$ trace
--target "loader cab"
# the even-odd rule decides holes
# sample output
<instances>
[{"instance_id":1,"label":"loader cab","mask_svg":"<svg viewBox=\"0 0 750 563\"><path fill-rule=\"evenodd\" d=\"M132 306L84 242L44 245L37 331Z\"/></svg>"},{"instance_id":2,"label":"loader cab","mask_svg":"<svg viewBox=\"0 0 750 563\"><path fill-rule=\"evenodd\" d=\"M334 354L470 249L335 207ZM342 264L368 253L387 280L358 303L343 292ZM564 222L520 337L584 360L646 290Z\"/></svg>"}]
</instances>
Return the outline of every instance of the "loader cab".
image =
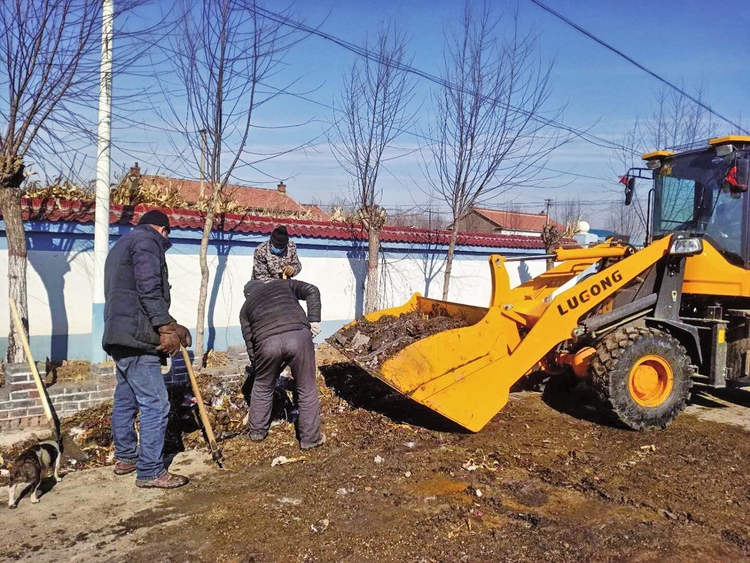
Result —
<instances>
[{"instance_id":1,"label":"loader cab","mask_svg":"<svg viewBox=\"0 0 750 563\"><path fill-rule=\"evenodd\" d=\"M701 147L680 151L658 151L644 155L643 159L653 175L653 196L650 220L650 239L655 240L674 232L686 232L703 237L732 264L750 269L750 195L747 190L750 173L750 137L733 136L713 139Z\"/></svg>"}]
</instances>

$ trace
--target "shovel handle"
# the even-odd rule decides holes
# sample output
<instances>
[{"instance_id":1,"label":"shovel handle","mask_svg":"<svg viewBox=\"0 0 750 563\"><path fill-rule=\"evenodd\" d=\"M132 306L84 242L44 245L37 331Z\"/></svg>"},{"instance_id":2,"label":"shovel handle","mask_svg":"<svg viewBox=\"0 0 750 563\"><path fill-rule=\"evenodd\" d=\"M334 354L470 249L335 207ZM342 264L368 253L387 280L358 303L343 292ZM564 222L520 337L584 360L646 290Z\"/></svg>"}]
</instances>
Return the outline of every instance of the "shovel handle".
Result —
<instances>
[{"instance_id":1,"label":"shovel handle","mask_svg":"<svg viewBox=\"0 0 750 563\"><path fill-rule=\"evenodd\" d=\"M221 454L216 443L215 438L205 407L195 374L187 351L184 346L181 346L181 351L188 373L192 389L198 405L200 416L204 426L212 454L213 459L217 461L221 458Z\"/></svg>"},{"instance_id":2,"label":"shovel handle","mask_svg":"<svg viewBox=\"0 0 750 563\"><path fill-rule=\"evenodd\" d=\"M32 372L37 389L47 420L57 432L54 421L53 415L48 400L44 386L32 355L24 327L21 321L16 304L13 300L9 300L10 307L15 327L22 344L30 369Z\"/></svg>"}]
</instances>

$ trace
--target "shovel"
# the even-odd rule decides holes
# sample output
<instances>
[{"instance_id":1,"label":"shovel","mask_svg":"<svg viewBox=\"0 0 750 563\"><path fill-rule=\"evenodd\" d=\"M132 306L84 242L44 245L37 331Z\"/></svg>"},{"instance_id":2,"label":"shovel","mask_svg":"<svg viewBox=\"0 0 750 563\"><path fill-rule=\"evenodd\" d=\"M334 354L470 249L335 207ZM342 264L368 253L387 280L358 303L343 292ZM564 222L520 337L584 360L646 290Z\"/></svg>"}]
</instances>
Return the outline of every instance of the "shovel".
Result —
<instances>
[{"instance_id":1,"label":"shovel","mask_svg":"<svg viewBox=\"0 0 750 563\"><path fill-rule=\"evenodd\" d=\"M213 459L221 469L223 456L217 445L210 421L207 415L195 374L187 351L184 346L181 346L181 351L188 373L194 395L197 401L200 415L206 434Z\"/></svg>"},{"instance_id":2,"label":"shovel","mask_svg":"<svg viewBox=\"0 0 750 563\"><path fill-rule=\"evenodd\" d=\"M53 433L54 438L61 446L61 450L66 453L69 457L81 461L85 461L88 457L68 435L63 436L61 432L59 420L53 411L44 385L33 358L23 324L22 323L15 302L11 300L9 302L15 327L20 339L31 371L33 375L34 381L49 425Z\"/></svg>"}]
</instances>

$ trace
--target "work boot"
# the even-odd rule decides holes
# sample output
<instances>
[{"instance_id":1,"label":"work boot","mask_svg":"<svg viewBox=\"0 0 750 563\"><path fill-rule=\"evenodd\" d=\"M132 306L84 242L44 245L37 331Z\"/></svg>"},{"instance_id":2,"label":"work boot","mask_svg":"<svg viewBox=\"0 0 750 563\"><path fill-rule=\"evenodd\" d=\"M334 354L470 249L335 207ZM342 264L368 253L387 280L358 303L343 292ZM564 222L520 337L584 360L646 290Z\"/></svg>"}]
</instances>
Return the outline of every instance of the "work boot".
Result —
<instances>
[{"instance_id":1,"label":"work boot","mask_svg":"<svg viewBox=\"0 0 750 563\"><path fill-rule=\"evenodd\" d=\"M326 438L325 434L321 431L319 439L314 442L310 443L300 443L300 448L303 450L308 450L322 445L326 442Z\"/></svg>"},{"instance_id":2,"label":"work boot","mask_svg":"<svg viewBox=\"0 0 750 563\"><path fill-rule=\"evenodd\" d=\"M126 475L132 473L136 470L136 463L128 461L120 461L118 460L115 465L113 471L115 475L121 476Z\"/></svg>"},{"instance_id":3,"label":"work boot","mask_svg":"<svg viewBox=\"0 0 750 563\"><path fill-rule=\"evenodd\" d=\"M251 441L258 442L265 440L268 434L267 432L263 433L249 432L248 435Z\"/></svg>"},{"instance_id":4,"label":"work boot","mask_svg":"<svg viewBox=\"0 0 750 563\"><path fill-rule=\"evenodd\" d=\"M140 488L150 488L173 489L183 486L189 483L189 479L187 477L180 475L172 474L167 471L165 471L156 478L151 480L146 480L136 479L136 486Z\"/></svg>"}]
</instances>

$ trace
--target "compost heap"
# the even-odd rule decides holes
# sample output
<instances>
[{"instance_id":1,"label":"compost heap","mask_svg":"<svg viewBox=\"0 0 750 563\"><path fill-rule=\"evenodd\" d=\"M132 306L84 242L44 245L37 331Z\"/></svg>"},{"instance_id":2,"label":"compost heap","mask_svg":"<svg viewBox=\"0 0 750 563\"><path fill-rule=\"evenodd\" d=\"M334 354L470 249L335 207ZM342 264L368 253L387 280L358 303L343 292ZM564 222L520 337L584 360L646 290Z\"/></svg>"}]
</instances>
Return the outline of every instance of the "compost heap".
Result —
<instances>
[{"instance_id":1,"label":"compost heap","mask_svg":"<svg viewBox=\"0 0 750 563\"><path fill-rule=\"evenodd\" d=\"M374 322L363 319L339 331L327 340L330 344L351 359L370 368L377 368L388 359L406 347L429 336L448 330L466 327L470 324L465 318L442 315L427 315L419 311L415 311L397 316L387 315Z\"/></svg>"}]
</instances>

